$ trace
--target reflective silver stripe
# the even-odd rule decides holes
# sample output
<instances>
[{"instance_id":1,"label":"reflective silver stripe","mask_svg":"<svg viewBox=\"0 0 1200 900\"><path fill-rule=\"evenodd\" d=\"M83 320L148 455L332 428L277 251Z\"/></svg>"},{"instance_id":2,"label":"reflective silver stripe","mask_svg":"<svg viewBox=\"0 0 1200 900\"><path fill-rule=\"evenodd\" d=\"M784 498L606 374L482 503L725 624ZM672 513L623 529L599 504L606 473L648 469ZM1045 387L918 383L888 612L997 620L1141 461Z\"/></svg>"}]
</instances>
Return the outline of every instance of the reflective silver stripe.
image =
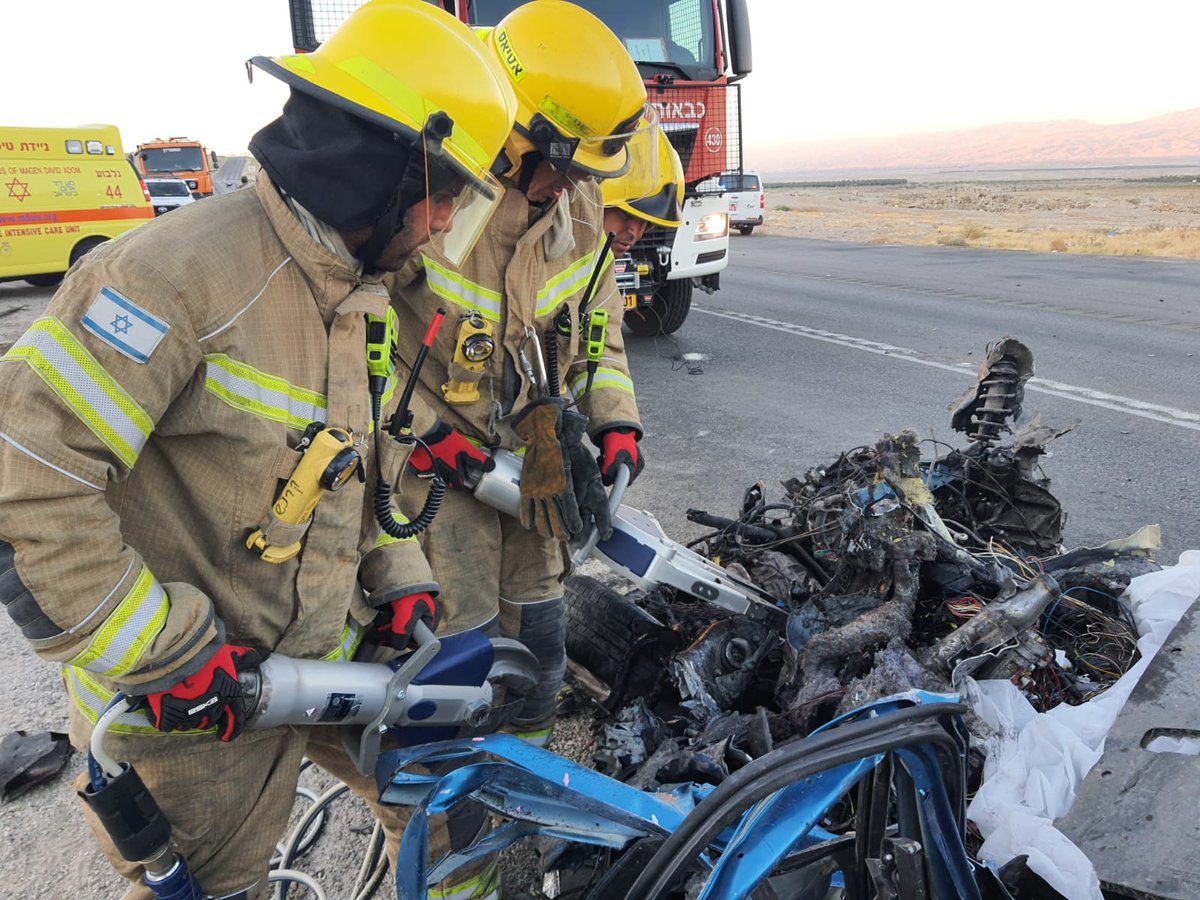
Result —
<instances>
[{"instance_id":1,"label":"reflective silver stripe","mask_svg":"<svg viewBox=\"0 0 1200 900\"><path fill-rule=\"evenodd\" d=\"M84 716L95 725L114 695L113 691L105 687L96 680L85 670L66 664L62 669L67 690ZM165 737L169 735L153 729L143 712L128 712L118 716L109 730L116 733L160 735ZM202 733L198 731L171 732L171 736Z\"/></svg>"},{"instance_id":2,"label":"reflective silver stripe","mask_svg":"<svg viewBox=\"0 0 1200 900\"><path fill-rule=\"evenodd\" d=\"M66 405L128 468L132 468L153 429L153 421L133 398L106 370L59 319L47 317L36 321L5 355L5 359L24 360L46 384L61 398Z\"/></svg>"},{"instance_id":3,"label":"reflective silver stripe","mask_svg":"<svg viewBox=\"0 0 1200 900\"><path fill-rule=\"evenodd\" d=\"M70 660L70 664L109 677L116 677L135 668L147 648L158 635L166 621L169 605L167 594L147 568L143 566L131 589L104 621L86 648Z\"/></svg>"},{"instance_id":4,"label":"reflective silver stripe","mask_svg":"<svg viewBox=\"0 0 1200 900\"><path fill-rule=\"evenodd\" d=\"M573 263L561 272L551 278L542 289L536 293L536 315L540 317L549 313L558 303L585 286L591 276L591 266L596 253L591 252Z\"/></svg>"},{"instance_id":5,"label":"reflective silver stripe","mask_svg":"<svg viewBox=\"0 0 1200 900\"><path fill-rule=\"evenodd\" d=\"M289 255L268 275L263 285L251 300L228 321L217 328L213 331L198 338L200 342L206 341L232 326L242 315L262 297L274 276L286 265L293 260Z\"/></svg>"},{"instance_id":6,"label":"reflective silver stripe","mask_svg":"<svg viewBox=\"0 0 1200 900\"><path fill-rule=\"evenodd\" d=\"M478 310L484 318L497 323L500 321L501 305L501 297L499 293L474 283L443 267L427 257L423 257L423 266L426 272L427 282L433 292L447 301L468 309Z\"/></svg>"},{"instance_id":7,"label":"reflective silver stripe","mask_svg":"<svg viewBox=\"0 0 1200 900\"><path fill-rule=\"evenodd\" d=\"M292 385L283 379L262 372L221 353L216 353L205 356L208 365L205 386L208 391L232 407L271 421L281 422L301 431L314 421L324 421L326 416L326 398L320 393Z\"/></svg>"},{"instance_id":8,"label":"reflective silver stripe","mask_svg":"<svg viewBox=\"0 0 1200 900\"><path fill-rule=\"evenodd\" d=\"M616 369L600 367L595 374L592 387L593 391L604 388L617 389L634 396L634 389L632 381L628 376ZM583 373L575 377L570 384L570 390L573 396L577 399L582 396L586 388L587 374Z\"/></svg>"},{"instance_id":9,"label":"reflective silver stripe","mask_svg":"<svg viewBox=\"0 0 1200 900\"><path fill-rule=\"evenodd\" d=\"M64 476L80 483L97 491L104 491L105 487L86 480L51 463L20 443L4 432L0 432L0 438L31 458Z\"/></svg>"},{"instance_id":10,"label":"reflective silver stripe","mask_svg":"<svg viewBox=\"0 0 1200 900\"><path fill-rule=\"evenodd\" d=\"M500 896L499 880L500 876L499 860L493 857L483 872L476 876L460 882L453 882L453 875L440 885L427 891L427 900L499 900Z\"/></svg>"},{"instance_id":11,"label":"reflective silver stripe","mask_svg":"<svg viewBox=\"0 0 1200 900\"><path fill-rule=\"evenodd\" d=\"M325 661L348 660L353 657L363 633L360 625L352 619L347 622L343 629L339 646L321 658Z\"/></svg>"}]
</instances>

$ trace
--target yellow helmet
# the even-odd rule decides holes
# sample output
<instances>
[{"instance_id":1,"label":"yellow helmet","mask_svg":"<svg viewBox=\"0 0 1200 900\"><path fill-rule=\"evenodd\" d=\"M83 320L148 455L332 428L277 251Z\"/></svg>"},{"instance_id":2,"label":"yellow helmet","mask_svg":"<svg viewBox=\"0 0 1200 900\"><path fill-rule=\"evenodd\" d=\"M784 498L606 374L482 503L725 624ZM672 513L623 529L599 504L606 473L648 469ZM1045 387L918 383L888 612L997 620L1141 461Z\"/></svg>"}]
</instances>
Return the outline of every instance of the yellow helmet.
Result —
<instances>
[{"instance_id":1,"label":"yellow helmet","mask_svg":"<svg viewBox=\"0 0 1200 900\"><path fill-rule=\"evenodd\" d=\"M516 97L503 67L467 26L448 13L423 0L370 0L354 10L313 53L252 58L249 62L287 83L291 87L422 146L427 161L440 164L475 190L463 192L447 242L472 244L499 200L502 189L490 170L511 132L517 109Z\"/></svg>"},{"instance_id":2,"label":"yellow helmet","mask_svg":"<svg viewBox=\"0 0 1200 900\"><path fill-rule=\"evenodd\" d=\"M636 145L653 140L657 146L657 167L651 173L633 166L625 175L602 181L600 185L603 202L606 207L616 207L633 216L666 228L678 228L682 223L682 207L685 189L684 171L679 157L664 131L654 130L636 135L630 142L631 151L636 159L641 156Z\"/></svg>"},{"instance_id":3,"label":"yellow helmet","mask_svg":"<svg viewBox=\"0 0 1200 900\"><path fill-rule=\"evenodd\" d=\"M516 95L518 107L513 136L508 148L514 164L526 153L536 149L561 172L573 167L596 178L614 177L625 172L631 161L625 146L639 127L653 127L657 120L652 107L647 107L645 86L638 69L621 41L592 13L566 0L533 0L514 9L486 35L486 41L505 68Z\"/></svg>"}]
</instances>

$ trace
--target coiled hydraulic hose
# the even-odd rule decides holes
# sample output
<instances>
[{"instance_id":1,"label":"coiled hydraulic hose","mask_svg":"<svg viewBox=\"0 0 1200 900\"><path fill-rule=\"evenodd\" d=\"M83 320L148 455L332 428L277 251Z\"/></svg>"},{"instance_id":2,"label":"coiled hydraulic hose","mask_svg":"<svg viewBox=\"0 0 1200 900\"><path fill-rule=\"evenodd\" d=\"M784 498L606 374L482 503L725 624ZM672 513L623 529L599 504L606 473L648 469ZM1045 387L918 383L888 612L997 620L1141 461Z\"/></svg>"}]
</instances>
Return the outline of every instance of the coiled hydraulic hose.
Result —
<instances>
[{"instance_id":1,"label":"coiled hydraulic hose","mask_svg":"<svg viewBox=\"0 0 1200 900\"><path fill-rule=\"evenodd\" d=\"M373 506L377 522L386 535L402 540L414 537L430 526L444 499L447 486L442 478L434 474L420 513L410 522L397 521L391 507L392 486L384 479L382 470L381 409L385 379L378 377L369 379L374 433L376 483L373 496ZM420 439L414 436L410 427L412 417L409 405L423 364L445 315L445 310L439 307L424 337L389 427L389 435L401 444L420 444ZM387 352L394 354L396 349L392 346L387 348Z\"/></svg>"},{"instance_id":2,"label":"coiled hydraulic hose","mask_svg":"<svg viewBox=\"0 0 1200 900\"><path fill-rule=\"evenodd\" d=\"M414 537L428 528L438 512L446 494L447 486L444 480L435 474L432 478L421 511L414 519L406 523L397 520L391 507L392 486L384 478L381 465L382 449L380 418L380 396L373 393L371 399L374 424L375 464L376 481L373 498L373 506L377 522L386 535L401 540ZM416 438L410 436L398 439L402 442L417 442Z\"/></svg>"}]
</instances>

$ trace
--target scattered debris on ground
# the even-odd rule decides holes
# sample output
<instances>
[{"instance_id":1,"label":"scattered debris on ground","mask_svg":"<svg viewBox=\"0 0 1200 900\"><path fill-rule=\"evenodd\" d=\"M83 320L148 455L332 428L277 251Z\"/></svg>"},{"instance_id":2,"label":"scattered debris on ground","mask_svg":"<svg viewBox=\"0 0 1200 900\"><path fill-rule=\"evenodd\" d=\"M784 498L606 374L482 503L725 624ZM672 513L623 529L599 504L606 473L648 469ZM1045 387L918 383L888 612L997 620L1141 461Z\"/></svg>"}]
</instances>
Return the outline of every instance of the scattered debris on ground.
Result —
<instances>
[{"instance_id":1,"label":"scattered debris on ground","mask_svg":"<svg viewBox=\"0 0 1200 900\"><path fill-rule=\"evenodd\" d=\"M35 787L55 777L64 767L72 751L67 736L63 733L48 731L31 734L18 730L5 735L0 744L0 804L15 799Z\"/></svg>"}]
</instances>

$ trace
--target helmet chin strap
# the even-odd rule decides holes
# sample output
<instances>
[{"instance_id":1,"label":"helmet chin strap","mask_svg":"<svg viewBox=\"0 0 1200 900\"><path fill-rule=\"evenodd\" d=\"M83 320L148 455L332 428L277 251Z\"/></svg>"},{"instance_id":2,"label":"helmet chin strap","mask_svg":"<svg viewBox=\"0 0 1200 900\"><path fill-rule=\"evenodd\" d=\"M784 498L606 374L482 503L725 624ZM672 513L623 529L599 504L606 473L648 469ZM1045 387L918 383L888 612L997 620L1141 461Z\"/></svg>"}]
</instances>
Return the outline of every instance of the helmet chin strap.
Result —
<instances>
[{"instance_id":1,"label":"helmet chin strap","mask_svg":"<svg viewBox=\"0 0 1200 900\"><path fill-rule=\"evenodd\" d=\"M377 270L380 256L396 234L403 226L403 214L408 205L403 202L407 172L398 185L388 205L380 216L373 224L371 232L366 242L359 247L354 255L362 262L364 272L373 272Z\"/></svg>"}]
</instances>

